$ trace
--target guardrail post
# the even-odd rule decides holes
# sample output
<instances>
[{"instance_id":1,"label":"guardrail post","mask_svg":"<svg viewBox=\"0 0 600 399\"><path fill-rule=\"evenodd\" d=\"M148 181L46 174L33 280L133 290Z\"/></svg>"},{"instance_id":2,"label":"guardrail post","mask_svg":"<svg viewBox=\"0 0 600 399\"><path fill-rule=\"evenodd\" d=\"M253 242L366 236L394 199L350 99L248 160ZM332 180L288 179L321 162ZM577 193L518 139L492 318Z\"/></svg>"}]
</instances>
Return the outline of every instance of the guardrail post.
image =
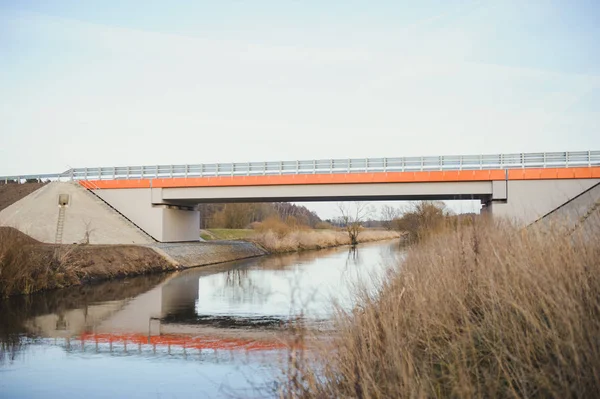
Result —
<instances>
[{"instance_id":1,"label":"guardrail post","mask_svg":"<svg viewBox=\"0 0 600 399\"><path fill-rule=\"evenodd\" d=\"M365 172L368 172L369 168L369 158L365 158Z\"/></svg>"},{"instance_id":2,"label":"guardrail post","mask_svg":"<svg viewBox=\"0 0 600 399\"><path fill-rule=\"evenodd\" d=\"M544 152L543 155L543 168L544 168L548 167L546 165L546 152Z\"/></svg>"},{"instance_id":3,"label":"guardrail post","mask_svg":"<svg viewBox=\"0 0 600 399\"><path fill-rule=\"evenodd\" d=\"M588 151L587 158L588 156L588 166L591 167L591 151Z\"/></svg>"},{"instance_id":4,"label":"guardrail post","mask_svg":"<svg viewBox=\"0 0 600 399\"><path fill-rule=\"evenodd\" d=\"M383 172L386 172L387 170L387 158L383 158Z\"/></svg>"},{"instance_id":5,"label":"guardrail post","mask_svg":"<svg viewBox=\"0 0 600 399\"><path fill-rule=\"evenodd\" d=\"M312 173L315 174L316 174L316 160L313 160L313 168Z\"/></svg>"},{"instance_id":6,"label":"guardrail post","mask_svg":"<svg viewBox=\"0 0 600 399\"><path fill-rule=\"evenodd\" d=\"M283 161L280 161L279 164L279 174L282 175L283 173Z\"/></svg>"},{"instance_id":7,"label":"guardrail post","mask_svg":"<svg viewBox=\"0 0 600 399\"><path fill-rule=\"evenodd\" d=\"M520 154L521 158L521 165L523 169L525 168L524 153L522 153Z\"/></svg>"},{"instance_id":8,"label":"guardrail post","mask_svg":"<svg viewBox=\"0 0 600 399\"><path fill-rule=\"evenodd\" d=\"M267 162L263 162L263 175L266 175L267 170L266 163Z\"/></svg>"}]
</instances>

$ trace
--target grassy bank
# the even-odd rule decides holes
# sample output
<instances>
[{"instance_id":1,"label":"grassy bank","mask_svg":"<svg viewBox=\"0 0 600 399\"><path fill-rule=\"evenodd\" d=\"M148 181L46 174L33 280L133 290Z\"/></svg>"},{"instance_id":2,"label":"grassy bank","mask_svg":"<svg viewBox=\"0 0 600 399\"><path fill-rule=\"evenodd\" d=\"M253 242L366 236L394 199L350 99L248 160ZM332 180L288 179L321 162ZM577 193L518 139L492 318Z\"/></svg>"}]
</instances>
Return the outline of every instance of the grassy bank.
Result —
<instances>
[{"instance_id":1,"label":"grassy bank","mask_svg":"<svg viewBox=\"0 0 600 399\"><path fill-rule=\"evenodd\" d=\"M216 228L211 229L201 230L201 238L202 238L208 241L215 240L245 240L253 234L253 229L234 229Z\"/></svg>"},{"instance_id":2,"label":"grassy bank","mask_svg":"<svg viewBox=\"0 0 600 399\"><path fill-rule=\"evenodd\" d=\"M101 280L169 270L176 270L174 266L150 248L128 245L111 246L95 245L57 245L42 244L13 228L0 227L0 298L17 294L28 294L39 291L65 287L91 281Z\"/></svg>"},{"instance_id":3,"label":"grassy bank","mask_svg":"<svg viewBox=\"0 0 600 399\"><path fill-rule=\"evenodd\" d=\"M390 272L378 297L361 291L358 307L348 313L340 310L335 322L338 331L318 349L309 353L300 348L291 351L281 397L325 398L350 397L410 397L415 398L446 397L469 398L495 397L570 398L597 397L600 389L600 237L578 237L519 230L510 226L479 221L470 226L458 226L452 231L433 236L410 248L404 263ZM322 371L320 378L314 375L317 369Z\"/></svg>"},{"instance_id":4,"label":"grassy bank","mask_svg":"<svg viewBox=\"0 0 600 399\"><path fill-rule=\"evenodd\" d=\"M291 230L283 233L272 230L260 231L247 238L272 253L280 253L293 252L305 250L312 250L345 245L350 245L350 239L347 233L343 231L329 230L322 230L300 229L296 230ZM377 241L401 237L399 233L391 231L375 230L363 230L358 237L358 243Z\"/></svg>"}]
</instances>

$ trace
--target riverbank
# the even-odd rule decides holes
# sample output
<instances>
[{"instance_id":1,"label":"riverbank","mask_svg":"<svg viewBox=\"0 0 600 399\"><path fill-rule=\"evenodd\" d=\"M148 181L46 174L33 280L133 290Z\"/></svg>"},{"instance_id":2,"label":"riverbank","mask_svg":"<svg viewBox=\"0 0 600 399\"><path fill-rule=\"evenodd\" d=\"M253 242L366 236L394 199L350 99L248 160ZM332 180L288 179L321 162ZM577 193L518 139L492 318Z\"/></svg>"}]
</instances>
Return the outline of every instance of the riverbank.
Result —
<instances>
[{"instance_id":1,"label":"riverbank","mask_svg":"<svg viewBox=\"0 0 600 399\"><path fill-rule=\"evenodd\" d=\"M13 228L0 227L0 298L18 294L26 294L104 280L128 277L129 276L177 270L179 267L151 248L133 245L57 245L41 243Z\"/></svg>"},{"instance_id":2,"label":"riverbank","mask_svg":"<svg viewBox=\"0 0 600 399\"><path fill-rule=\"evenodd\" d=\"M294 230L281 235L271 230L256 233L248 237L247 240L259 245L270 253L282 253L295 252L307 250L314 250L339 246L350 245L350 239L347 233L343 231L331 230L308 230ZM357 238L359 243L388 240L402 237L400 233L394 231L378 230L362 230Z\"/></svg>"},{"instance_id":3,"label":"riverbank","mask_svg":"<svg viewBox=\"0 0 600 399\"><path fill-rule=\"evenodd\" d=\"M353 310L339 309L335 324L336 333L327 336L317 335L318 348L308 352L299 345L291 350L280 397L309 398L362 397L524 397L539 398L596 397L600 387L600 236L568 235L546 230L522 230L504 223L478 219L470 226L459 226L432 236L408 248L405 260L387 273L378 297L368 290L358 290L359 301ZM310 334L299 325L297 342L303 343Z\"/></svg>"},{"instance_id":4,"label":"riverbank","mask_svg":"<svg viewBox=\"0 0 600 399\"><path fill-rule=\"evenodd\" d=\"M20 294L26 294L100 281L153 273L159 273L244 259L273 253L292 252L345 245L349 244L348 237L342 232L305 230L293 231L281 236L268 231L254 234L245 241L221 241L190 243L160 243L145 245L57 245L41 243L13 228L0 226L0 298ZM361 236L360 242L366 242L396 238L399 234L383 231L365 231Z\"/></svg>"}]
</instances>

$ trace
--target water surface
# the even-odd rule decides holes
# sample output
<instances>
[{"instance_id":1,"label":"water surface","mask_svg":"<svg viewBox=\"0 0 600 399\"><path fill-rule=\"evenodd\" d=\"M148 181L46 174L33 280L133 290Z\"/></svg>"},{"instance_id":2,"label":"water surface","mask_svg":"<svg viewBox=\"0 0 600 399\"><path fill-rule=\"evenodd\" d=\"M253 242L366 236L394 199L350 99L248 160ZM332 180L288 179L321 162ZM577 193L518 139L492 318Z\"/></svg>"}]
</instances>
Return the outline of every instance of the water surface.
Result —
<instances>
[{"instance_id":1,"label":"water surface","mask_svg":"<svg viewBox=\"0 0 600 399\"><path fill-rule=\"evenodd\" d=\"M169 274L146 276L14 298L0 302L0 397L15 398L84 397L137 397L176 398L199 397L262 397L274 394L277 371L286 349L284 327L290 320L300 318L320 329L331 328L330 320L335 302L346 308L353 304L352 287L358 284L376 285L384 270L397 262L398 241L363 245L354 252L344 248L277 256L270 256L200 268Z\"/></svg>"}]
</instances>

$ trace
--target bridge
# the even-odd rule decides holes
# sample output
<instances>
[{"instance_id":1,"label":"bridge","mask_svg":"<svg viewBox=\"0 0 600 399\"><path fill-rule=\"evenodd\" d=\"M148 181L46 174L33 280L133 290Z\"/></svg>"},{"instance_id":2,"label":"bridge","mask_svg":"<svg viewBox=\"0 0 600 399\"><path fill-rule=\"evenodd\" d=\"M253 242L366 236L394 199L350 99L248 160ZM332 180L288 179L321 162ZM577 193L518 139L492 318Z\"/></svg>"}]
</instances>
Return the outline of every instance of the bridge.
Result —
<instances>
[{"instance_id":1,"label":"bridge","mask_svg":"<svg viewBox=\"0 0 600 399\"><path fill-rule=\"evenodd\" d=\"M265 162L77 168L62 173L52 174L1 177L5 182L28 179L47 179L75 183L92 194L145 234L160 242L198 241L200 216L196 206L200 203L221 202L332 201L363 200L368 201L391 200L478 200L482 203L483 211L513 219L524 225L530 224L584 193L596 188L600 181L600 151L580 151L576 152L559 152L417 157L313 160ZM69 212L76 212L77 201L68 201L76 192L64 184L55 186L51 196L56 214L56 198L64 198L61 207L70 207ZM3 210L0 214L0 224L16 225L15 219L3 215Z\"/></svg>"}]
</instances>

